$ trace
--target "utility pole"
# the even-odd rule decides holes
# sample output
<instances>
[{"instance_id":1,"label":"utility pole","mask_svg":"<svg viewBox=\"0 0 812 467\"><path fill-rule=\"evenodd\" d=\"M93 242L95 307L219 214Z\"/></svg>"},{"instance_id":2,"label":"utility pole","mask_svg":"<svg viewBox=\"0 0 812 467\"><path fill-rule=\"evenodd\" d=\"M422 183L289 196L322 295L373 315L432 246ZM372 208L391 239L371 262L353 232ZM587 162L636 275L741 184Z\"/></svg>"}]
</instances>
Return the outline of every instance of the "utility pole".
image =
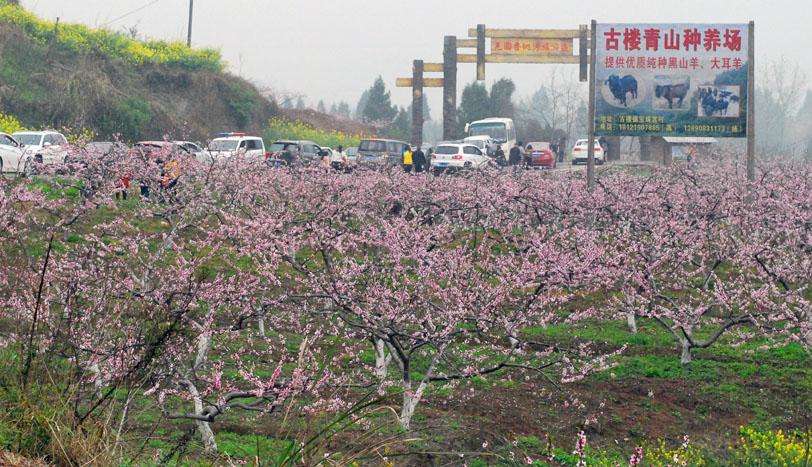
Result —
<instances>
[{"instance_id":1,"label":"utility pole","mask_svg":"<svg viewBox=\"0 0 812 467\"><path fill-rule=\"evenodd\" d=\"M189 0L189 12L188 25L187 46L191 48L192 34L193 18L193 14L194 0Z\"/></svg>"}]
</instances>

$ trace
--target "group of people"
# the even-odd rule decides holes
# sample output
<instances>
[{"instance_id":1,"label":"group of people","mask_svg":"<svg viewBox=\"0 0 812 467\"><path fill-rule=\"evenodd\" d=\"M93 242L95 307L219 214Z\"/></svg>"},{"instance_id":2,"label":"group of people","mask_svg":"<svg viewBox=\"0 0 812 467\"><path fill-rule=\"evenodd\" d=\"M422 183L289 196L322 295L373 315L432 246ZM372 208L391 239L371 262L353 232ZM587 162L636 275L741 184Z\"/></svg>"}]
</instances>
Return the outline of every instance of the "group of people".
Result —
<instances>
[{"instance_id":1,"label":"group of people","mask_svg":"<svg viewBox=\"0 0 812 467\"><path fill-rule=\"evenodd\" d=\"M496 163L500 166L519 166L526 163L527 154L524 149L522 141L518 141L512 148L510 148L508 157L506 160L504 151L500 145L498 145L495 154Z\"/></svg>"},{"instance_id":2,"label":"group of people","mask_svg":"<svg viewBox=\"0 0 812 467\"><path fill-rule=\"evenodd\" d=\"M430 147L428 157L419 146L414 152L411 147L407 147L402 156L402 162L405 172L410 173L413 171L416 173L421 173L429 170L429 159L431 156L432 150Z\"/></svg>"},{"instance_id":3,"label":"group of people","mask_svg":"<svg viewBox=\"0 0 812 467\"><path fill-rule=\"evenodd\" d=\"M320 163L321 167L328 171L332 169L344 171L350 170L350 161L341 144L333 152L337 156L336 160L332 158L328 150L322 150L320 154Z\"/></svg>"}]
</instances>

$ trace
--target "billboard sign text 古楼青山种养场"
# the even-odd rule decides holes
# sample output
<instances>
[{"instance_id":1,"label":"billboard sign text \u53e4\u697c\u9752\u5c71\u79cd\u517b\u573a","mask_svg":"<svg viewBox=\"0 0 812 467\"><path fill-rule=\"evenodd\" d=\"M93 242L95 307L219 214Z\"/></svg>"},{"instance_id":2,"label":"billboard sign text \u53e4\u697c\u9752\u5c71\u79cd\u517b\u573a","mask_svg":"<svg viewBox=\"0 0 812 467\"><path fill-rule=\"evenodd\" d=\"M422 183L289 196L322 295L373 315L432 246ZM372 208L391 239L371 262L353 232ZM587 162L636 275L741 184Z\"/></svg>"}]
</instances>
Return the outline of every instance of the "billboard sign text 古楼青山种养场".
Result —
<instances>
[{"instance_id":1,"label":"billboard sign text \u53e4\u697c\u9752\u5c71\u79cd\u517b\u573a","mask_svg":"<svg viewBox=\"0 0 812 467\"><path fill-rule=\"evenodd\" d=\"M596 29L595 134L601 136L690 136L745 137L747 130L748 30L748 24L599 24Z\"/></svg>"}]
</instances>

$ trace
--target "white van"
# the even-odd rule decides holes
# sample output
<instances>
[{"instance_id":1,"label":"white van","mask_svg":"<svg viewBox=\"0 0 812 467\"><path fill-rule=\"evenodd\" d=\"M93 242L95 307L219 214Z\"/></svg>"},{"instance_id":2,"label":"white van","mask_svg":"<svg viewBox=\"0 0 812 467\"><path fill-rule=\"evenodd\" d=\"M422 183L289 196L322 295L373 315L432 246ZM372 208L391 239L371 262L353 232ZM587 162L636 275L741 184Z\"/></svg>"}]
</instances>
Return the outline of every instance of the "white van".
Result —
<instances>
[{"instance_id":1,"label":"white van","mask_svg":"<svg viewBox=\"0 0 812 467\"><path fill-rule=\"evenodd\" d=\"M502 150L506 153L516 144L517 140L515 125L512 119L508 118L489 118L465 124L466 137L483 136L489 136L496 144L501 146Z\"/></svg>"}]
</instances>

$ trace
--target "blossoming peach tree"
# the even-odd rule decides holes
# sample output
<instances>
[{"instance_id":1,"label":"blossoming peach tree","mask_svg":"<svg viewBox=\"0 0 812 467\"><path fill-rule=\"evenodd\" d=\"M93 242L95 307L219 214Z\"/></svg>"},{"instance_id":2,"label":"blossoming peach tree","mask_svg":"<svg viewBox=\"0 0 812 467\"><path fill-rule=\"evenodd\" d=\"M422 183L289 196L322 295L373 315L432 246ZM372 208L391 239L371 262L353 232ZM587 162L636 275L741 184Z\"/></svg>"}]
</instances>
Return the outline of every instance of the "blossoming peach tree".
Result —
<instances>
[{"instance_id":1,"label":"blossoming peach tree","mask_svg":"<svg viewBox=\"0 0 812 467\"><path fill-rule=\"evenodd\" d=\"M233 412L271 414L292 406L309 413L342 410L358 398L358 387L398 393L398 423L407 430L431 384L455 384L470 378L538 377L567 384L611 365L620 348L599 353L586 344L568 346L531 337L528 329L586 320L597 322L624 317L633 329L639 316L650 318L672 333L686 364L695 349L711 346L735 328L739 339L755 337L812 344L812 316L809 299L810 255L810 175L808 166L769 166L758 183L748 186L736 172L706 168L656 170L650 174L608 173L590 193L580 176L487 172L448 177L411 176L398 172L327 173L314 168L278 168L240 157L205 164L170 150L164 153L76 153L68 165L38 167L37 179L0 178L0 236L4 253L0 263L0 347L16 356L22 386L66 365L71 368L59 382L73 398L74 424L80 425L104 412L115 415L119 437L126 428L137 399L169 419L189 421L206 452L218 450L212 425Z\"/></svg>"}]
</instances>

